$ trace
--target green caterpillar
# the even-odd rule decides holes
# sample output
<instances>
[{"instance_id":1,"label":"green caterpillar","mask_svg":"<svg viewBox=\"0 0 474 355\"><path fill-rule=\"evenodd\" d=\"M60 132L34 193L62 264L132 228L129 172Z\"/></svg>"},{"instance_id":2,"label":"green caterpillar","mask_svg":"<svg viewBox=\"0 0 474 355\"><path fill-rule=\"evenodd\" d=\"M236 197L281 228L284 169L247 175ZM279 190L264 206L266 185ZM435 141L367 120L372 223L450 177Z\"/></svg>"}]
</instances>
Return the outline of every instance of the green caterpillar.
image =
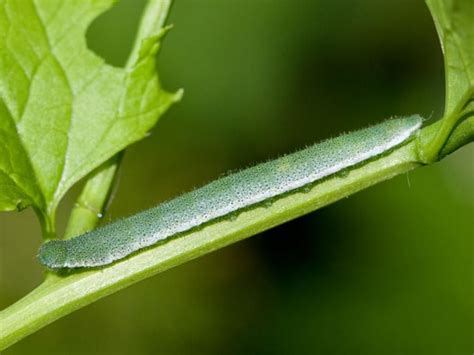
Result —
<instances>
[{"instance_id":1,"label":"green caterpillar","mask_svg":"<svg viewBox=\"0 0 474 355\"><path fill-rule=\"evenodd\" d=\"M416 114L412 116L388 120L377 125L333 138L281 158L257 165L214 181L200 188L130 217L120 220L72 239L51 241L44 244L39 251L39 261L47 267L53 269L96 267L110 264L142 249L179 234L204 225L216 219L230 216L243 209L271 200L289 192L307 187L321 179L337 173L347 168L370 160L409 140L421 128L422 118Z\"/></svg>"}]
</instances>

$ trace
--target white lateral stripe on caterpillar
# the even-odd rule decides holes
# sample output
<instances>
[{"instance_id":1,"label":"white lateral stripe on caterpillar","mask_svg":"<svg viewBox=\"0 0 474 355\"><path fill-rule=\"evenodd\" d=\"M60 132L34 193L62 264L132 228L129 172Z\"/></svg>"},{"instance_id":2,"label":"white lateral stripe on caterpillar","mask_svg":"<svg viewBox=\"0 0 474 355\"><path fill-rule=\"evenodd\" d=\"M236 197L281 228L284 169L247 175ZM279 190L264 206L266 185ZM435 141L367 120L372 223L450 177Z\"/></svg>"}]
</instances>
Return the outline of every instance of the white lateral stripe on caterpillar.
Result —
<instances>
[{"instance_id":1,"label":"white lateral stripe on caterpillar","mask_svg":"<svg viewBox=\"0 0 474 355\"><path fill-rule=\"evenodd\" d=\"M276 198L289 192L303 188L345 169L372 159L407 141L421 127L422 118L416 115L388 120L383 123L336 137L311 146L307 148L271 161L254 166L216 180L200 188L130 217L115 222L72 239L46 242L40 249L39 259L42 264L52 269L91 267L104 266L158 242L260 203Z\"/></svg>"}]
</instances>

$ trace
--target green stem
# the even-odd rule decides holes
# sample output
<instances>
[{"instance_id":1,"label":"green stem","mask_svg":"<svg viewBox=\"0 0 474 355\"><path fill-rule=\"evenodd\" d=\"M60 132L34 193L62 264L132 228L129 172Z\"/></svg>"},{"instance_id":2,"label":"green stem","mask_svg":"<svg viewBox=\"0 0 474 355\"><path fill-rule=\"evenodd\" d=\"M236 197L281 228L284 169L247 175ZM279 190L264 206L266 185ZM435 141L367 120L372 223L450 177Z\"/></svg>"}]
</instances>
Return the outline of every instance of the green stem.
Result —
<instances>
[{"instance_id":1,"label":"green stem","mask_svg":"<svg viewBox=\"0 0 474 355\"><path fill-rule=\"evenodd\" d=\"M71 238L84 233L95 228L98 222L104 215L111 198L119 166L122 159L123 153L121 152L100 166L88 180L81 192L72 210L64 236L65 239Z\"/></svg>"},{"instance_id":2,"label":"green stem","mask_svg":"<svg viewBox=\"0 0 474 355\"><path fill-rule=\"evenodd\" d=\"M423 144L423 149L421 149L421 154L422 158L425 163L432 163L436 161L440 158L439 155L444 146L457 124L463 117L466 112L465 111L466 106L473 97L474 93L474 89L469 89L461 98L458 103L451 112L446 115L441 121L442 122L439 129L436 134L431 140L426 140L427 144Z\"/></svg>"},{"instance_id":3,"label":"green stem","mask_svg":"<svg viewBox=\"0 0 474 355\"><path fill-rule=\"evenodd\" d=\"M67 275L58 275L49 279L25 297L0 313L0 350L5 348L52 322L99 299L146 278L200 256L268 229L337 201L368 187L397 175L405 173L424 164L419 155L419 139L431 139L437 134L442 121L422 129L418 138L386 155L350 170L348 174L343 176L333 176L316 184L307 192L294 192L277 200L270 206L257 206L241 213L235 220L218 220L199 230L194 230L104 268L71 273ZM470 117L458 125L441 152L441 157L474 140L474 117Z\"/></svg>"},{"instance_id":4,"label":"green stem","mask_svg":"<svg viewBox=\"0 0 474 355\"><path fill-rule=\"evenodd\" d=\"M55 221L55 212L49 214L38 208L34 208L36 214L40 222L42 237L43 237L43 241L47 241L56 238Z\"/></svg>"},{"instance_id":5,"label":"green stem","mask_svg":"<svg viewBox=\"0 0 474 355\"><path fill-rule=\"evenodd\" d=\"M474 141L474 116L471 116L462 121L452 133L446 144L444 146L440 153L440 157L443 157L447 155L465 145L470 143L470 142Z\"/></svg>"},{"instance_id":6,"label":"green stem","mask_svg":"<svg viewBox=\"0 0 474 355\"><path fill-rule=\"evenodd\" d=\"M133 48L127 61L126 68L132 67L135 63L138 57L142 41L147 38L159 34L163 28L173 2L172 0L149 0L143 14Z\"/></svg>"},{"instance_id":7,"label":"green stem","mask_svg":"<svg viewBox=\"0 0 474 355\"><path fill-rule=\"evenodd\" d=\"M86 232L95 228L106 212L106 207L110 204L111 194L119 167L124 153L122 152L107 161L94 171L92 175L87 180L71 212L64 238L70 238ZM127 61L126 68L129 69L134 65L139 53L141 47L142 41L151 36L159 34L162 30L172 4L172 0L149 0L143 13L133 47Z\"/></svg>"}]
</instances>

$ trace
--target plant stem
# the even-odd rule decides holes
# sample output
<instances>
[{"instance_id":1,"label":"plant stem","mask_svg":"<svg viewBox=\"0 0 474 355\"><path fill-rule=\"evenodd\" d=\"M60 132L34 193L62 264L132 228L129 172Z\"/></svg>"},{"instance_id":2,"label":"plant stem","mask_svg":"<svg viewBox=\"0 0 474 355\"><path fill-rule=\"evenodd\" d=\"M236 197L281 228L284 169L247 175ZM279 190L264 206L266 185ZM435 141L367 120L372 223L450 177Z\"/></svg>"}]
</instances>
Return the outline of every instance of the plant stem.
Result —
<instances>
[{"instance_id":1,"label":"plant stem","mask_svg":"<svg viewBox=\"0 0 474 355\"><path fill-rule=\"evenodd\" d=\"M157 35L161 32L168 16L171 7L173 2L172 0L148 0L148 2L143 13L135 41L133 47L126 64L126 68L132 67L138 57L142 42L145 39L152 36Z\"/></svg>"},{"instance_id":2,"label":"plant stem","mask_svg":"<svg viewBox=\"0 0 474 355\"><path fill-rule=\"evenodd\" d=\"M116 179L118 169L123 155L123 151L101 165L88 180L81 192L71 212L65 233L64 238L68 239L84 233L95 228L98 222L104 215L111 198Z\"/></svg>"},{"instance_id":3,"label":"plant stem","mask_svg":"<svg viewBox=\"0 0 474 355\"><path fill-rule=\"evenodd\" d=\"M38 208L34 208L36 214L40 222L41 230L43 241L47 241L56 238L55 221L55 212L50 213L46 213L42 210Z\"/></svg>"},{"instance_id":4,"label":"plant stem","mask_svg":"<svg viewBox=\"0 0 474 355\"><path fill-rule=\"evenodd\" d=\"M474 94L474 90L472 88L466 91L452 111L443 119L439 129L434 137L429 140L426 140L426 143L421 151L422 158L425 163L431 163L437 161L440 153L456 125L463 117L466 112L464 111L470 100L472 100Z\"/></svg>"},{"instance_id":5,"label":"plant stem","mask_svg":"<svg viewBox=\"0 0 474 355\"><path fill-rule=\"evenodd\" d=\"M194 230L104 268L73 272L67 275L55 275L22 299L0 313L0 351L55 320L106 296L141 280L200 256L253 235L320 208L394 176L405 173L424 164L419 156L419 139L429 139L435 136L442 122L438 122L422 130L418 138L396 149L389 154L380 157L363 165L350 169L346 176L333 176L316 184L307 192L294 192L277 200L270 206L256 206L241 213L236 219L214 221L202 229ZM474 140L474 117L470 117L458 125L439 156L444 156Z\"/></svg>"}]
</instances>

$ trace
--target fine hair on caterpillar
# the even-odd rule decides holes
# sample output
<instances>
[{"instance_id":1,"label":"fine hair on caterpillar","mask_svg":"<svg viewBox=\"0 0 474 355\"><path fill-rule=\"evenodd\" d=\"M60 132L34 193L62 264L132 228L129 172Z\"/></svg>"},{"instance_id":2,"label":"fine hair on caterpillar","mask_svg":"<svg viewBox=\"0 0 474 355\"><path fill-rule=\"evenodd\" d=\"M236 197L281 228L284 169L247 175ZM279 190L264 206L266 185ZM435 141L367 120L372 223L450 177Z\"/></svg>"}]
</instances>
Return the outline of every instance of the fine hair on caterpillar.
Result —
<instances>
[{"instance_id":1,"label":"fine hair on caterpillar","mask_svg":"<svg viewBox=\"0 0 474 355\"><path fill-rule=\"evenodd\" d=\"M202 187L127 218L122 219L72 239L47 242L40 248L39 259L42 264L51 269L72 269L104 266L177 235L205 225L217 219L226 218L232 219L241 211L256 205L270 205L276 199L293 191L304 192L317 182L333 175L343 178L350 172L346 169L369 161L389 152L394 148L410 140L421 127L423 119L418 114L406 117L391 119L376 125L332 138L287 155L222 177Z\"/></svg>"}]
</instances>

